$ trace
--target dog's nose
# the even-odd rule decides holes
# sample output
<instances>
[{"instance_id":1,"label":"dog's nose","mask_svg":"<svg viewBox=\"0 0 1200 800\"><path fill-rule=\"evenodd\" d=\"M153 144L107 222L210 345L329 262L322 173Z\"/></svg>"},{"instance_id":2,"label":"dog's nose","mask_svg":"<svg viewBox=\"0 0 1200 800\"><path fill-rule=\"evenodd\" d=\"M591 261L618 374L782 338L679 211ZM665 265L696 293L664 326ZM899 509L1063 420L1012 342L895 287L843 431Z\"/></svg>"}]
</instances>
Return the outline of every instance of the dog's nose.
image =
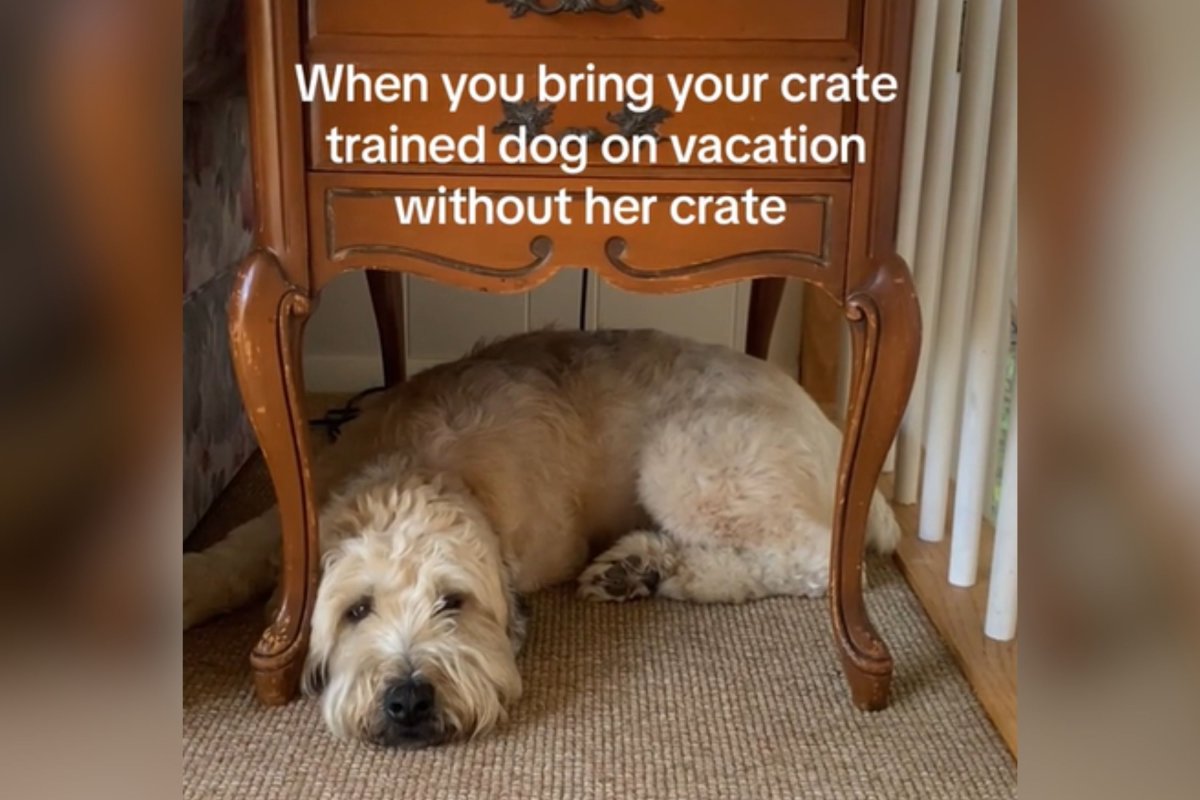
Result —
<instances>
[{"instance_id":1,"label":"dog's nose","mask_svg":"<svg viewBox=\"0 0 1200 800\"><path fill-rule=\"evenodd\" d=\"M385 696L384 701L385 710L389 718L400 725L413 726L426 721L431 717L435 703L435 691L433 685L427 681L417 678L409 678L390 687Z\"/></svg>"}]
</instances>

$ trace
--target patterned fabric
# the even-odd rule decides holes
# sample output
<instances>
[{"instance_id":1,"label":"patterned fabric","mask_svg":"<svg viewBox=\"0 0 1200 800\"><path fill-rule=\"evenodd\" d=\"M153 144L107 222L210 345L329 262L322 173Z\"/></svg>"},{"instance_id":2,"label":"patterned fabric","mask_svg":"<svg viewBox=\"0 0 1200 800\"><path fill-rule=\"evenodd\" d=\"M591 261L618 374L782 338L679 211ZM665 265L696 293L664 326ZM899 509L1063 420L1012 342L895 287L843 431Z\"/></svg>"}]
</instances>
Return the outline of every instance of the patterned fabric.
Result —
<instances>
[{"instance_id":1,"label":"patterned fabric","mask_svg":"<svg viewBox=\"0 0 1200 800\"><path fill-rule=\"evenodd\" d=\"M252 244L253 217L248 145L248 117L243 78L244 56L241 20L242 0L186 0L184 41L183 182L185 241L183 294L184 340L184 536L188 535L211 504L256 447L252 431L242 409L229 352L226 309L236 268Z\"/></svg>"},{"instance_id":2,"label":"patterned fabric","mask_svg":"<svg viewBox=\"0 0 1200 800\"><path fill-rule=\"evenodd\" d=\"M184 0L183 76L183 95L186 100L195 100L223 90L239 81L244 71L244 33L243 16L245 0Z\"/></svg>"},{"instance_id":3,"label":"patterned fabric","mask_svg":"<svg viewBox=\"0 0 1200 800\"><path fill-rule=\"evenodd\" d=\"M253 236L252 193L248 155L248 117L246 97L235 95L212 100L204 104L184 104L184 169L185 265L184 295L189 295L226 271L234 269L251 246Z\"/></svg>"},{"instance_id":4,"label":"patterned fabric","mask_svg":"<svg viewBox=\"0 0 1200 800\"><path fill-rule=\"evenodd\" d=\"M183 309L184 325L184 512L183 529L186 537L256 447L254 435L243 411L232 366L227 329L227 306L234 277L233 271L228 271L190 296Z\"/></svg>"}]
</instances>

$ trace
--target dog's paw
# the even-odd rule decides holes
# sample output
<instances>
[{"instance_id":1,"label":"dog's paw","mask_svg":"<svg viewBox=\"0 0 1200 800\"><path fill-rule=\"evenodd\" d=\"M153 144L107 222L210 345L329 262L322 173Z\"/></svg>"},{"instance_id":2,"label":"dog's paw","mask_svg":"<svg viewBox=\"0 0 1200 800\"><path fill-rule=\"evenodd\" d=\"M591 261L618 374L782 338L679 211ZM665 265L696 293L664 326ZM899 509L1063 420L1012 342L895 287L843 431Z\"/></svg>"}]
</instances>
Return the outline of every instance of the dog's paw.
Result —
<instances>
[{"instance_id":1,"label":"dog's paw","mask_svg":"<svg viewBox=\"0 0 1200 800\"><path fill-rule=\"evenodd\" d=\"M608 602L620 602L653 596L656 592L670 560L668 550L662 536L651 532L636 532L623 538L613 547L598 557L579 577L579 595L585 599Z\"/></svg>"},{"instance_id":2,"label":"dog's paw","mask_svg":"<svg viewBox=\"0 0 1200 800\"><path fill-rule=\"evenodd\" d=\"M598 560L590 565L579 578L579 593L582 598L596 601L619 602L652 596L657 589L661 576L657 570L647 565L642 557L635 553L617 561L606 561Z\"/></svg>"}]
</instances>

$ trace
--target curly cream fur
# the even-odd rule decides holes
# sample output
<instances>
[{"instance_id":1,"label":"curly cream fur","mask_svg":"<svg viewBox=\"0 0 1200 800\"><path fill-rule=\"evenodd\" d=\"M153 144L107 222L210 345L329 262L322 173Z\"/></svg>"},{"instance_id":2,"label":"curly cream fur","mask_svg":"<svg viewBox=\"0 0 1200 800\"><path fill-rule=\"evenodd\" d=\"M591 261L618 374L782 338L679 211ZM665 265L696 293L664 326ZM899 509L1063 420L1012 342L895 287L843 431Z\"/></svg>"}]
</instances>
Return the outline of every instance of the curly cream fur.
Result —
<instances>
[{"instance_id":1,"label":"curly cream fur","mask_svg":"<svg viewBox=\"0 0 1200 800\"><path fill-rule=\"evenodd\" d=\"M839 433L796 382L764 363L721 347L703 345L651 331L537 332L483 347L457 362L430 370L378 398L316 467L324 567L314 614L306 683L320 698L327 725L339 736L389 743L380 699L389 683L415 674L435 684L440 738L480 733L498 723L521 690L515 659L520 629L515 596L578 577L582 597L617 601L651 594L699 602L738 602L779 594L814 596L826 592ZM259 519L233 533L224 548L185 561L185 624L197 622L267 589L267 559L278 525ZM878 550L892 550L900 532L885 501L874 497L867 540ZM374 602L369 617L351 624L346 611L365 596ZM449 592L466 599L454 614L439 613L439 603ZM222 591L203 588L220 571Z\"/></svg>"},{"instance_id":2,"label":"curly cream fur","mask_svg":"<svg viewBox=\"0 0 1200 800\"><path fill-rule=\"evenodd\" d=\"M372 465L331 500L321 516L322 537L326 540L322 576L313 619L305 685L311 693L322 687L321 707L329 729L342 738L380 739L386 723L380 712L379 695L390 682L412 675L431 681L440 699L439 735L487 731L505 716L505 706L520 696L521 686L507 632L510 612L498 542L478 505L466 491L443 476L410 473L397 483L406 470L400 459L385 459ZM346 609L363 597L371 597L373 612L353 625L344 618ZM467 599L454 615L437 614L438 600L451 592Z\"/></svg>"}]
</instances>

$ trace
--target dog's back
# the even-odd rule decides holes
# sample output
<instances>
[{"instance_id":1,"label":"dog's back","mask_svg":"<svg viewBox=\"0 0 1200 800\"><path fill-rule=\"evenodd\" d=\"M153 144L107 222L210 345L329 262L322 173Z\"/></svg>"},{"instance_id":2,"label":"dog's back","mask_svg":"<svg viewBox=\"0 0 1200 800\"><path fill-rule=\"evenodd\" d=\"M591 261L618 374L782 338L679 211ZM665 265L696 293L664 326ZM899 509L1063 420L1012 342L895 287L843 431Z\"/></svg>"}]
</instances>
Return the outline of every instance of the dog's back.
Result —
<instances>
[{"instance_id":1,"label":"dog's back","mask_svg":"<svg viewBox=\"0 0 1200 800\"><path fill-rule=\"evenodd\" d=\"M430 369L367 402L363 417L348 426L340 442L319 457L314 470L318 502L324 506L331 492L371 464L394 471L397 486L411 473L444 475L465 485L479 502L501 542L516 588L524 592L575 577L589 558L635 529L669 530L674 515L679 538L731 513L752 530L778 529L777 543L794 546L793 534L812 541L817 566L827 558L840 435L796 381L763 362L727 348L701 344L654 331L541 331L482 346L458 361ZM238 560L237 553L272 553L277 546L277 523L270 513L205 559L191 558L194 573L207 563ZM221 574L241 587L216 600L197 596L192 621L251 597L268 580L274 568L265 565L237 573L222 567ZM894 548L898 527L883 498L876 495L870 514L869 538L879 550ZM788 506L816 526L806 536L790 517L773 524L761 514L773 504ZM693 489L733 479L735 483L697 499ZM688 522L670 510L701 515Z\"/></svg>"}]
</instances>

